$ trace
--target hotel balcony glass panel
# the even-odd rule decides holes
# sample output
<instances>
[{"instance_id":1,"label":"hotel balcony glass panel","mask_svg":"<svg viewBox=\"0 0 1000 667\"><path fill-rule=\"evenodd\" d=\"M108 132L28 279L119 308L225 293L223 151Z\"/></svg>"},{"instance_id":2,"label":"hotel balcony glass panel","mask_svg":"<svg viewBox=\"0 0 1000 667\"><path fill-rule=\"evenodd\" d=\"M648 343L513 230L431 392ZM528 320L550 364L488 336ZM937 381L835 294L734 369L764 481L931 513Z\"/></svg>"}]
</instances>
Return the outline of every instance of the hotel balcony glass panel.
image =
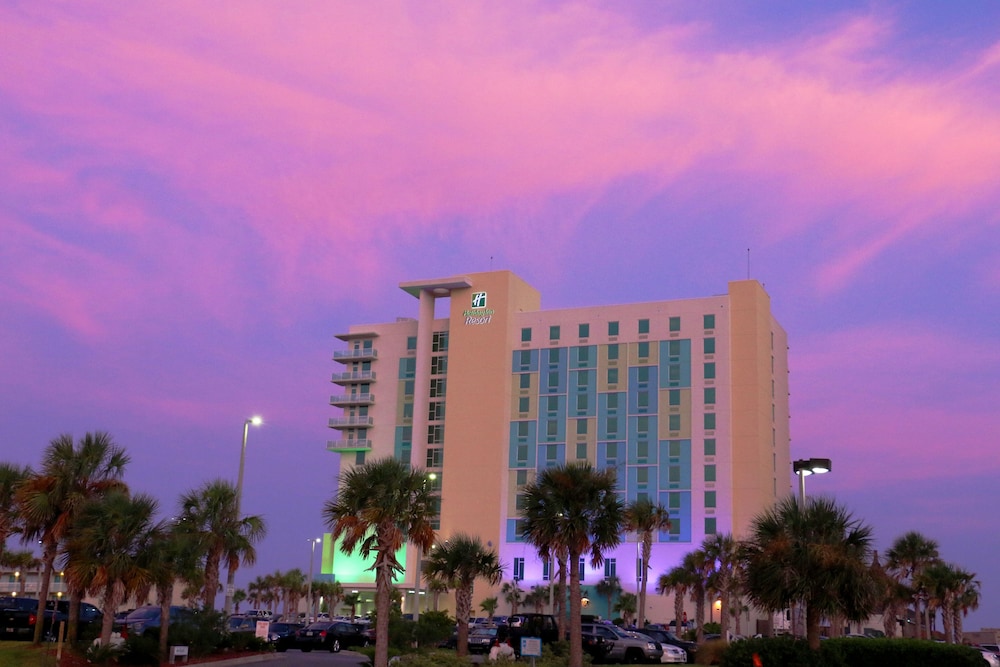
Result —
<instances>
[{"instance_id":1,"label":"hotel balcony glass panel","mask_svg":"<svg viewBox=\"0 0 1000 667\"><path fill-rule=\"evenodd\" d=\"M377 351L373 348L359 348L361 349L340 350L334 352L333 357L334 361L350 361L371 359L375 359L377 356Z\"/></svg>"},{"instance_id":2,"label":"hotel balcony glass panel","mask_svg":"<svg viewBox=\"0 0 1000 667\"><path fill-rule=\"evenodd\" d=\"M354 428L363 428L373 426L373 418L365 416L363 417L347 417L333 418L329 419L328 426L335 429Z\"/></svg>"},{"instance_id":3,"label":"hotel balcony glass panel","mask_svg":"<svg viewBox=\"0 0 1000 667\"><path fill-rule=\"evenodd\" d=\"M372 441L368 439L342 439L344 440L327 441L327 450L332 452L359 451L370 451L372 446Z\"/></svg>"},{"instance_id":4,"label":"hotel balcony glass panel","mask_svg":"<svg viewBox=\"0 0 1000 667\"><path fill-rule=\"evenodd\" d=\"M353 405L370 405L374 403L375 399L373 394L369 393L359 393L357 394L331 395L330 402L333 406Z\"/></svg>"},{"instance_id":5,"label":"hotel balcony glass panel","mask_svg":"<svg viewBox=\"0 0 1000 667\"><path fill-rule=\"evenodd\" d=\"M349 384L359 382L367 382L376 380L376 373L373 371L356 371L350 372L333 373L331 379L333 383L340 385Z\"/></svg>"}]
</instances>

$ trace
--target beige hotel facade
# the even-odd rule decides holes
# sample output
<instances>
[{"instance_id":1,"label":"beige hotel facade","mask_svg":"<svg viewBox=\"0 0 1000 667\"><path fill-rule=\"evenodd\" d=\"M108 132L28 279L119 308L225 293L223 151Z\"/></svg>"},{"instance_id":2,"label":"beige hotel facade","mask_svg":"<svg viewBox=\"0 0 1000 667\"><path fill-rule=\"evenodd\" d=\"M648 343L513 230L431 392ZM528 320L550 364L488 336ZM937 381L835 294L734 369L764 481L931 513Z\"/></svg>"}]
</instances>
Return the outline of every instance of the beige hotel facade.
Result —
<instances>
[{"instance_id":1,"label":"beige hotel facade","mask_svg":"<svg viewBox=\"0 0 1000 667\"><path fill-rule=\"evenodd\" d=\"M336 393L330 401L341 412L328 423L334 432L326 448L340 454L341 471L370 459L394 456L426 470L440 499L439 539L460 532L476 535L497 550L505 567L504 581L518 579L522 589L550 582L548 567L518 535L519 489L545 467L580 461L615 469L623 502L647 496L670 510L672 527L654 542L649 585L714 532L744 536L754 515L791 492L788 392L787 336L770 311L770 299L757 280L730 281L727 293L709 297L543 311L539 291L508 270L401 283L415 299L413 315L389 323L353 326L338 337L345 345L334 352ZM627 533L601 569L579 564L591 601L590 613L607 616L607 603L595 597L592 587L610 574L618 577L625 591L638 591L637 536ZM322 570L350 589L371 590L373 578L358 561L341 554L326 540ZM403 606L429 608L415 581L418 559L412 548L402 555L407 569L398 582L408 597ZM652 594L646 615L655 622L672 618L672 600ZM479 582L474 603L498 592ZM447 317L435 318L436 300L447 299ZM502 601L498 614L510 609Z\"/></svg>"}]
</instances>

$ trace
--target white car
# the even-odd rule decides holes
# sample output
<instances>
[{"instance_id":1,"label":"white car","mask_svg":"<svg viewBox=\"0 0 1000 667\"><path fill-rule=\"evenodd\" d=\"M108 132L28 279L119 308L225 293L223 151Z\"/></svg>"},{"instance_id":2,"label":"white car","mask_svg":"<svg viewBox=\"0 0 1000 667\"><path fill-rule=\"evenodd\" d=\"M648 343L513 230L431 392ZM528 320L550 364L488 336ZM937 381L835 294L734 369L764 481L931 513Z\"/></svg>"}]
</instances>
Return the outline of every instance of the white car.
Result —
<instances>
[{"instance_id":1,"label":"white car","mask_svg":"<svg viewBox=\"0 0 1000 667\"><path fill-rule=\"evenodd\" d=\"M660 661L661 663L682 664L687 664L687 654L685 650L679 647L664 643L661 644L663 652Z\"/></svg>"},{"instance_id":2,"label":"white car","mask_svg":"<svg viewBox=\"0 0 1000 667\"><path fill-rule=\"evenodd\" d=\"M988 650L984 649L980 649L982 654L983 658L990 667L1000 667L1000 656Z\"/></svg>"}]
</instances>

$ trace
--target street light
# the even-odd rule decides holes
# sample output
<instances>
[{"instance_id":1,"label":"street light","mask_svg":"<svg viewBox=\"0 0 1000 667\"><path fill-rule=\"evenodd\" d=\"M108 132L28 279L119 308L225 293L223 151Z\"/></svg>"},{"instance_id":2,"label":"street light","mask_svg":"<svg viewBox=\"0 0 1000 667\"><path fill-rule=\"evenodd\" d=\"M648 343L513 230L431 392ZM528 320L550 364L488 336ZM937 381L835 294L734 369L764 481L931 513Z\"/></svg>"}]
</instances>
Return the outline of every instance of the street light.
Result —
<instances>
[{"instance_id":1,"label":"street light","mask_svg":"<svg viewBox=\"0 0 1000 667\"><path fill-rule=\"evenodd\" d=\"M812 474L820 474L830 472L832 467L831 459L827 458L811 458L809 459L801 459L793 461L793 471L799 478L799 500L801 506L805 507L805 477Z\"/></svg>"},{"instance_id":2,"label":"street light","mask_svg":"<svg viewBox=\"0 0 1000 667\"><path fill-rule=\"evenodd\" d=\"M316 538L307 540L311 543L311 551L309 573L307 591L307 598L309 606L308 615L311 618L315 618L316 614L314 610L315 604L312 595L313 572L313 568L315 549L316 545L322 541L322 538Z\"/></svg>"},{"instance_id":3,"label":"street light","mask_svg":"<svg viewBox=\"0 0 1000 667\"><path fill-rule=\"evenodd\" d=\"M236 490L236 516L238 521L240 517L246 450L248 434L250 425L258 426L262 423L262 419L258 414L245 420L244 425L240 458ZM224 608L224 612L227 616L231 613L234 590L234 584L235 570L231 567L228 574Z\"/></svg>"}]
</instances>

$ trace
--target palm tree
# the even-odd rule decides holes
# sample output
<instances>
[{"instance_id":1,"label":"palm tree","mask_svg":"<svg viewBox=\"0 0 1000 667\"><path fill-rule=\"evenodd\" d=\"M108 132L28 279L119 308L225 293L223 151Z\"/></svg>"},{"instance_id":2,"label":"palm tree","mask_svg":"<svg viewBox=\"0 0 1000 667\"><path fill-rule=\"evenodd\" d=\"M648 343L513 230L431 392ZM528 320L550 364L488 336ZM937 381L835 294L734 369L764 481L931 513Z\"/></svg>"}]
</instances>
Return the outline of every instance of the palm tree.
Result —
<instances>
[{"instance_id":1,"label":"palm tree","mask_svg":"<svg viewBox=\"0 0 1000 667\"><path fill-rule=\"evenodd\" d=\"M682 566L676 566L667 572L660 575L656 589L658 593L663 594L674 593L675 634L681 636L683 624L684 598L694 585L694 581L687 569Z\"/></svg>"},{"instance_id":2,"label":"palm tree","mask_svg":"<svg viewBox=\"0 0 1000 667\"><path fill-rule=\"evenodd\" d=\"M708 581L709 589L720 596L722 613L720 614L721 636L725 642L729 638L729 620L734 599L740 596L742 578L739 548L739 543L729 533L708 535L702 544L710 570Z\"/></svg>"},{"instance_id":3,"label":"palm tree","mask_svg":"<svg viewBox=\"0 0 1000 667\"><path fill-rule=\"evenodd\" d=\"M619 578L613 575L604 578L595 585L595 592L605 598L606 602L606 609L607 617L611 618L614 596L621 592L622 588Z\"/></svg>"},{"instance_id":4,"label":"palm tree","mask_svg":"<svg viewBox=\"0 0 1000 667\"><path fill-rule=\"evenodd\" d=\"M33 552L26 550L11 551L7 549L0 557L0 566L13 569L22 573L19 583L19 594L24 595L26 587L26 572L32 570L37 570L42 566L42 561L36 557Z\"/></svg>"},{"instance_id":5,"label":"palm tree","mask_svg":"<svg viewBox=\"0 0 1000 667\"><path fill-rule=\"evenodd\" d=\"M962 570L959 574L960 584L956 596L954 615L955 641L960 644L964 643L963 618L969 611L978 609L980 597L980 582L976 580L974 574Z\"/></svg>"},{"instance_id":6,"label":"palm tree","mask_svg":"<svg viewBox=\"0 0 1000 667\"><path fill-rule=\"evenodd\" d=\"M298 615L298 605L305 592L306 584L306 576L299 568L293 568L281 577L281 584L285 601L285 606L286 618L296 618Z\"/></svg>"},{"instance_id":7,"label":"palm tree","mask_svg":"<svg viewBox=\"0 0 1000 667\"><path fill-rule=\"evenodd\" d=\"M194 539L202 555L204 568L204 583L201 595L203 606L214 611L216 597L220 587L220 570L224 564L231 569L237 568L242 560L243 564L249 566L255 562L256 556L255 544L265 536L266 530L263 518L259 516L239 517L237 513L237 493L233 484L221 479L215 479L198 488L183 495L180 500L180 528Z\"/></svg>"},{"instance_id":8,"label":"palm tree","mask_svg":"<svg viewBox=\"0 0 1000 667\"><path fill-rule=\"evenodd\" d=\"M23 482L32 476L31 468L5 462L1 462L0 467L0 558L3 558L7 538L15 532L19 521L16 493L17 487Z\"/></svg>"},{"instance_id":9,"label":"palm tree","mask_svg":"<svg viewBox=\"0 0 1000 667\"><path fill-rule=\"evenodd\" d=\"M873 553L870 570L877 592L875 612L882 614L884 632L886 637L894 638L899 625L899 619L903 616L911 598L911 593L908 587L883 569L877 551Z\"/></svg>"},{"instance_id":10,"label":"palm tree","mask_svg":"<svg viewBox=\"0 0 1000 667\"><path fill-rule=\"evenodd\" d=\"M504 601L511 605L511 610L510 615L517 615L518 606L521 601L523 595L523 591L520 587L517 578L509 582L505 582L501 588L501 593L504 597Z\"/></svg>"},{"instance_id":11,"label":"palm tree","mask_svg":"<svg viewBox=\"0 0 1000 667\"><path fill-rule=\"evenodd\" d=\"M757 607L770 611L779 611L793 602L804 604L806 612L806 633L809 647L819 650L820 616L840 614L847 620L861 620L868 617L875 606L876 588L868 566L871 554L871 529L828 498L809 499L803 506L795 497L788 497L754 518L751 524L750 538L745 544L746 571L748 595Z\"/></svg>"},{"instance_id":12,"label":"palm tree","mask_svg":"<svg viewBox=\"0 0 1000 667\"><path fill-rule=\"evenodd\" d=\"M350 609L350 614L352 618L356 616L357 606L361 601L361 593L351 593L343 596L342 603Z\"/></svg>"},{"instance_id":13,"label":"palm tree","mask_svg":"<svg viewBox=\"0 0 1000 667\"><path fill-rule=\"evenodd\" d=\"M633 625L634 621L634 615L637 609L637 598L635 594L628 592L622 592L619 596L618 600L614 606L614 611L620 613L625 626L629 627Z\"/></svg>"},{"instance_id":14,"label":"palm tree","mask_svg":"<svg viewBox=\"0 0 1000 667\"><path fill-rule=\"evenodd\" d=\"M434 531L431 522L436 513L436 501L426 483L425 473L391 457L369 461L342 474L338 482L338 497L325 502L323 516L332 533L332 541L342 538L341 551L350 556L358 547L363 558L375 555L376 601L376 640L374 667L388 667L388 638L390 599L393 577L404 571L395 554L408 541L424 552L434 543Z\"/></svg>"},{"instance_id":15,"label":"palm tree","mask_svg":"<svg viewBox=\"0 0 1000 667\"><path fill-rule=\"evenodd\" d=\"M535 613L542 613L543 610L549 599L549 587L541 585L536 585L524 596L523 603L533 609Z\"/></svg>"},{"instance_id":16,"label":"palm tree","mask_svg":"<svg viewBox=\"0 0 1000 667\"><path fill-rule=\"evenodd\" d=\"M450 589L447 582L437 577L429 577L425 579L427 592L432 596L432 611L438 611L440 595L448 593Z\"/></svg>"},{"instance_id":17,"label":"palm tree","mask_svg":"<svg viewBox=\"0 0 1000 667\"><path fill-rule=\"evenodd\" d=\"M499 605L499 599L495 596L489 597L481 601L480 608L484 613L487 619L491 619L495 614L496 610Z\"/></svg>"},{"instance_id":18,"label":"palm tree","mask_svg":"<svg viewBox=\"0 0 1000 667\"><path fill-rule=\"evenodd\" d=\"M79 509L78 515L67 536L66 552L67 556L66 571L69 580L90 582L86 589L92 594L99 595L102 603L103 619L100 636L102 645L109 645L116 610L130 594L150 581L150 571L144 567L143 556L151 545L153 534L158 528L153 522L158 503L150 496L141 493L131 498L126 491L115 491L90 500Z\"/></svg>"},{"instance_id":19,"label":"palm tree","mask_svg":"<svg viewBox=\"0 0 1000 667\"><path fill-rule=\"evenodd\" d=\"M145 551L143 563L150 573L149 583L156 588L156 603L160 608L161 625L159 635L159 653L161 662L167 659L170 618L169 610L172 603L176 583L179 579L188 582L194 582L197 591L201 591L203 582L198 539L181 528L178 521L162 522L158 530L154 531L150 547ZM137 599L144 601L148 599L149 587L136 592Z\"/></svg>"},{"instance_id":20,"label":"palm tree","mask_svg":"<svg viewBox=\"0 0 1000 667\"><path fill-rule=\"evenodd\" d=\"M71 435L65 434L52 440L43 453L41 469L16 487L15 498L23 522L22 533L25 542L37 540L42 544L42 571L37 617L43 617L55 560L79 510L86 502L111 491L128 489L121 479L129 458L123 449L115 445L110 435L104 432L86 433L75 445ZM68 583L70 598L67 639L75 641L79 614L79 604L86 582L70 579ZM35 626L33 643L40 646L44 623Z\"/></svg>"},{"instance_id":21,"label":"palm tree","mask_svg":"<svg viewBox=\"0 0 1000 667\"><path fill-rule=\"evenodd\" d=\"M336 581L323 580L313 583L313 589L314 597L322 600L327 612L333 615L337 607L344 596L344 590L342 584Z\"/></svg>"},{"instance_id":22,"label":"palm tree","mask_svg":"<svg viewBox=\"0 0 1000 667\"><path fill-rule=\"evenodd\" d=\"M641 546L641 575L638 599L638 617L640 626L645 625L646 617L645 613L646 607L647 585L654 534L669 530L671 526L669 512L662 504L653 502L647 498L640 498L628 504L625 510L625 530L637 533Z\"/></svg>"},{"instance_id":23,"label":"palm tree","mask_svg":"<svg viewBox=\"0 0 1000 667\"><path fill-rule=\"evenodd\" d=\"M457 652L460 657L468 655L468 625L467 620L471 614L475 580L482 577L493 587L502 580L503 568L495 551L484 546L479 538L470 536L463 533L458 533L448 540L437 545L425 562L424 570L427 574L448 581L455 591L456 618L458 622Z\"/></svg>"},{"instance_id":24,"label":"palm tree","mask_svg":"<svg viewBox=\"0 0 1000 667\"><path fill-rule=\"evenodd\" d=\"M263 604L264 596L268 589L268 585L264 577L259 575L248 584L247 591L250 599L255 609L261 609Z\"/></svg>"},{"instance_id":25,"label":"palm tree","mask_svg":"<svg viewBox=\"0 0 1000 667\"><path fill-rule=\"evenodd\" d=\"M248 594L246 590L242 589L236 589L233 594L232 598L234 607L234 614L239 614L240 604L248 599Z\"/></svg>"},{"instance_id":26,"label":"palm tree","mask_svg":"<svg viewBox=\"0 0 1000 667\"><path fill-rule=\"evenodd\" d=\"M910 531L895 540L890 548L886 553L888 570L896 575L899 580L906 583L910 586L914 604L916 625L915 631L917 638L922 638L926 633L929 638L929 624L922 620L921 599L918 582L924 569L939 560L938 543L915 531Z\"/></svg>"},{"instance_id":27,"label":"palm tree","mask_svg":"<svg viewBox=\"0 0 1000 667\"><path fill-rule=\"evenodd\" d=\"M691 601L695 603L695 618L696 640L700 643L704 638L704 629L706 598L708 591L708 578L711 566L706 553L703 549L698 549L685 555L680 566L684 572L684 576L689 583L688 590Z\"/></svg>"},{"instance_id":28,"label":"palm tree","mask_svg":"<svg viewBox=\"0 0 1000 667\"><path fill-rule=\"evenodd\" d=\"M604 552L618 545L624 518L622 503L616 493L617 488L616 471L612 468L597 472L588 462L548 468L539 473L534 481L524 487L525 501L521 534L525 540L536 547L543 558L565 555L568 563L570 604L569 627L569 667L582 667L581 609L581 593L578 563L584 554L590 552L592 567L599 567L603 564Z\"/></svg>"}]
</instances>

